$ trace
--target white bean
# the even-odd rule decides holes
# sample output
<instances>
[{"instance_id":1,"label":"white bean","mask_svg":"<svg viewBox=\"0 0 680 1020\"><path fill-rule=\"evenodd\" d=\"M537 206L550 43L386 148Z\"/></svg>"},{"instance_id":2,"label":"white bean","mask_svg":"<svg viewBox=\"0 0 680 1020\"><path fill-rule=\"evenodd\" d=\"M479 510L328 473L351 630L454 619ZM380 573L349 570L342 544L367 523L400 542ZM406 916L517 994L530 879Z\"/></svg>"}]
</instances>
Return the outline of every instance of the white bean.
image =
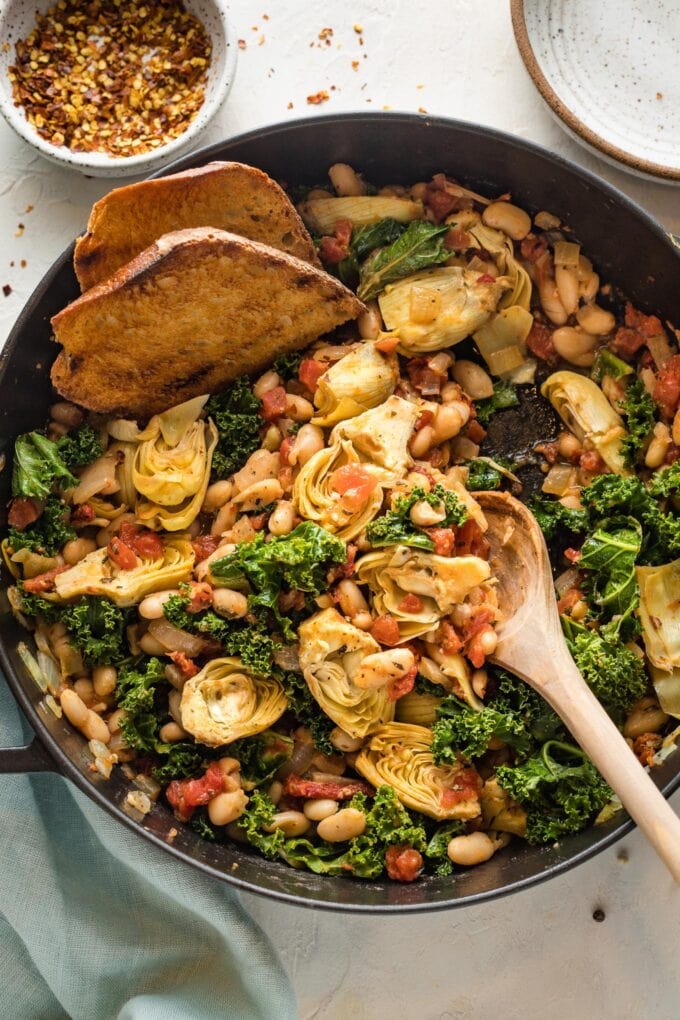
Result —
<instances>
[{"instance_id":1,"label":"white bean","mask_svg":"<svg viewBox=\"0 0 680 1020\"><path fill-rule=\"evenodd\" d=\"M286 393L285 412L287 416L296 422L307 422L313 417L315 412L313 404L305 398L296 394Z\"/></svg>"},{"instance_id":2,"label":"white bean","mask_svg":"<svg viewBox=\"0 0 680 1020\"><path fill-rule=\"evenodd\" d=\"M93 671L93 688L98 697L105 697L112 693L115 689L117 680L117 671L115 667L111 666L98 666Z\"/></svg>"},{"instance_id":3,"label":"white bean","mask_svg":"<svg viewBox=\"0 0 680 1020\"><path fill-rule=\"evenodd\" d=\"M278 804L283 794L283 784L275 779L270 785L267 792L270 799L276 806Z\"/></svg>"},{"instance_id":4,"label":"white bean","mask_svg":"<svg viewBox=\"0 0 680 1020\"><path fill-rule=\"evenodd\" d=\"M587 332L593 335L604 335L609 333L615 328L615 318L613 314L594 303L588 303L579 308L576 313L576 318L580 326Z\"/></svg>"},{"instance_id":5,"label":"white bean","mask_svg":"<svg viewBox=\"0 0 680 1020\"><path fill-rule=\"evenodd\" d=\"M321 820L317 827L317 832L320 838L329 842L343 842L359 836L366 830L366 815L361 811L354 808L345 808Z\"/></svg>"},{"instance_id":6,"label":"white bean","mask_svg":"<svg viewBox=\"0 0 680 1020\"><path fill-rule=\"evenodd\" d=\"M531 219L525 211L509 202L503 201L491 202L484 210L482 214L482 220L488 226L502 231L514 240L519 241L525 238L531 229Z\"/></svg>"},{"instance_id":7,"label":"white bean","mask_svg":"<svg viewBox=\"0 0 680 1020\"><path fill-rule=\"evenodd\" d=\"M370 630L373 624L373 619L370 611L366 611L357 613L349 619L353 625L359 629L367 631Z\"/></svg>"},{"instance_id":8,"label":"white bean","mask_svg":"<svg viewBox=\"0 0 680 1020\"><path fill-rule=\"evenodd\" d=\"M309 820L318 822L337 813L339 809L339 805L337 801L330 799L325 799L311 799L306 801L303 808L303 813Z\"/></svg>"},{"instance_id":9,"label":"white bean","mask_svg":"<svg viewBox=\"0 0 680 1020\"><path fill-rule=\"evenodd\" d=\"M69 402L63 401L58 401L50 407L50 416L56 422L69 428L73 428L81 424L84 418L83 411L75 405Z\"/></svg>"},{"instance_id":10,"label":"white bean","mask_svg":"<svg viewBox=\"0 0 680 1020\"><path fill-rule=\"evenodd\" d=\"M241 788L230 792L221 792L211 799L208 804L208 815L210 820L214 825L223 826L236 821L244 812L249 799Z\"/></svg>"},{"instance_id":11,"label":"white bean","mask_svg":"<svg viewBox=\"0 0 680 1020\"><path fill-rule=\"evenodd\" d=\"M493 395L493 383L488 373L480 366L469 360L462 359L455 362L452 370L452 374L455 380L473 400L483 399Z\"/></svg>"},{"instance_id":12,"label":"white bean","mask_svg":"<svg viewBox=\"0 0 680 1020\"><path fill-rule=\"evenodd\" d=\"M84 736L89 740L98 740L106 745L110 739L110 731L105 721L97 713L90 709L87 714L87 717L84 723L80 728Z\"/></svg>"},{"instance_id":13,"label":"white bean","mask_svg":"<svg viewBox=\"0 0 680 1020\"><path fill-rule=\"evenodd\" d=\"M260 509L282 498L283 494L283 489L277 478L269 478L256 482L249 486L231 501L243 511L251 511Z\"/></svg>"},{"instance_id":14,"label":"white bean","mask_svg":"<svg viewBox=\"0 0 680 1020\"><path fill-rule=\"evenodd\" d=\"M360 588L355 582L348 579L342 579L337 586L336 591L340 608L344 615L350 618L360 613L369 611L369 606Z\"/></svg>"},{"instance_id":15,"label":"white bean","mask_svg":"<svg viewBox=\"0 0 680 1020\"><path fill-rule=\"evenodd\" d=\"M577 274L575 270L556 263L555 270L555 281L560 302L567 315L573 314L576 310L578 306L579 294L579 282Z\"/></svg>"},{"instance_id":16,"label":"white bean","mask_svg":"<svg viewBox=\"0 0 680 1020\"><path fill-rule=\"evenodd\" d=\"M162 591L153 593L145 597L140 603L138 607L139 615L144 619L151 620L160 619L164 616L163 607L171 596L178 594L178 589L169 589Z\"/></svg>"},{"instance_id":17,"label":"white bean","mask_svg":"<svg viewBox=\"0 0 680 1020\"><path fill-rule=\"evenodd\" d=\"M62 551L63 558L65 563L71 566L79 562L86 556L97 549L97 543L92 539L82 537L70 541L65 544Z\"/></svg>"},{"instance_id":18,"label":"white bean","mask_svg":"<svg viewBox=\"0 0 680 1020\"><path fill-rule=\"evenodd\" d=\"M661 466L665 459L671 440L670 433L667 425L663 423L657 423L654 428L653 432L653 436L645 455L645 464L648 468L655 469Z\"/></svg>"},{"instance_id":19,"label":"white bean","mask_svg":"<svg viewBox=\"0 0 680 1020\"><path fill-rule=\"evenodd\" d=\"M282 384L282 378L273 370L269 370L257 379L253 387L253 392L256 397L261 400L264 394L274 389Z\"/></svg>"},{"instance_id":20,"label":"white bean","mask_svg":"<svg viewBox=\"0 0 680 1020\"><path fill-rule=\"evenodd\" d=\"M232 590L228 588L216 588L213 593L213 608L219 615L229 619L235 619L245 617L248 611L248 602L247 597L240 592Z\"/></svg>"},{"instance_id":21,"label":"white bean","mask_svg":"<svg viewBox=\"0 0 680 1020\"><path fill-rule=\"evenodd\" d=\"M389 650L371 654L364 657L353 680L354 684L361 689L373 689L383 687L389 683L399 679L411 670L416 662L413 653L408 648L395 648Z\"/></svg>"},{"instance_id":22,"label":"white bean","mask_svg":"<svg viewBox=\"0 0 680 1020\"><path fill-rule=\"evenodd\" d=\"M360 337L366 340L376 339L383 328L383 322L377 301L371 301L366 303L366 311L360 315L357 321L357 325Z\"/></svg>"},{"instance_id":23,"label":"white bean","mask_svg":"<svg viewBox=\"0 0 680 1020\"><path fill-rule=\"evenodd\" d=\"M183 740L187 735L186 731L179 725L173 721L165 724L159 729L159 737L162 742L169 743L177 742Z\"/></svg>"},{"instance_id":24,"label":"white bean","mask_svg":"<svg viewBox=\"0 0 680 1020\"><path fill-rule=\"evenodd\" d=\"M62 691L60 697L60 703L64 713L71 724L81 730L87 719L88 713L88 708L75 691L68 688Z\"/></svg>"},{"instance_id":25,"label":"white bean","mask_svg":"<svg viewBox=\"0 0 680 1020\"><path fill-rule=\"evenodd\" d=\"M178 725L182 726L181 709L181 701L182 695L179 690L171 690L168 696L168 707L170 715Z\"/></svg>"},{"instance_id":26,"label":"white bean","mask_svg":"<svg viewBox=\"0 0 680 1020\"><path fill-rule=\"evenodd\" d=\"M431 425L426 425L414 433L409 443L409 448L412 455L415 459L419 459L425 456L434 442L435 431Z\"/></svg>"},{"instance_id":27,"label":"white bean","mask_svg":"<svg viewBox=\"0 0 680 1020\"><path fill-rule=\"evenodd\" d=\"M464 866L473 866L484 862L490 859L497 849L497 845L486 833L478 831L465 835L457 836L451 839L447 847L447 855L453 863Z\"/></svg>"},{"instance_id":28,"label":"white bean","mask_svg":"<svg viewBox=\"0 0 680 1020\"><path fill-rule=\"evenodd\" d=\"M276 813L271 822L265 827L266 831L271 832L278 830L282 830L287 838L300 836L307 832L311 826L310 820L301 812L292 810Z\"/></svg>"},{"instance_id":29,"label":"white bean","mask_svg":"<svg viewBox=\"0 0 680 1020\"><path fill-rule=\"evenodd\" d=\"M289 534L293 529L295 521L295 510L293 504L289 501L281 499L272 513L269 518L268 525L268 529L272 535L279 536Z\"/></svg>"},{"instance_id":30,"label":"white bean","mask_svg":"<svg viewBox=\"0 0 680 1020\"><path fill-rule=\"evenodd\" d=\"M219 510L211 527L211 535L220 535L229 530L235 523L239 512L237 504L233 502L228 502Z\"/></svg>"},{"instance_id":31,"label":"white bean","mask_svg":"<svg viewBox=\"0 0 680 1020\"><path fill-rule=\"evenodd\" d=\"M350 753L359 750L363 744L363 739L353 737L340 727L335 726L330 734L330 741L334 748L343 753Z\"/></svg>"},{"instance_id":32,"label":"white bean","mask_svg":"<svg viewBox=\"0 0 680 1020\"><path fill-rule=\"evenodd\" d=\"M432 426L434 433L434 443L438 444L457 435L468 422L470 415L470 407L462 401L452 401L438 406Z\"/></svg>"},{"instance_id":33,"label":"white bean","mask_svg":"<svg viewBox=\"0 0 680 1020\"><path fill-rule=\"evenodd\" d=\"M567 361L580 367L587 367L593 364L594 356L595 337L578 327L562 326L554 331L552 337L555 348L559 355Z\"/></svg>"},{"instance_id":34,"label":"white bean","mask_svg":"<svg viewBox=\"0 0 680 1020\"><path fill-rule=\"evenodd\" d=\"M303 466L318 452L324 448L325 444L323 430L318 426L308 423L301 427L294 440L288 455L288 463L293 466L298 465Z\"/></svg>"},{"instance_id":35,"label":"white bean","mask_svg":"<svg viewBox=\"0 0 680 1020\"><path fill-rule=\"evenodd\" d=\"M226 504L232 496L233 488L233 483L229 480L222 480L214 483L208 487L203 503L202 510L207 513L213 513Z\"/></svg>"},{"instance_id":36,"label":"white bean","mask_svg":"<svg viewBox=\"0 0 680 1020\"><path fill-rule=\"evenodd\" d=\"M347 164L343 163L336 163L331 166L328 171L328 175L337 195L341 197L356 196L360 196L365 195L367 190L365 184L353 168Z\"/></svg>"},{"instance_id":37,"label":"white bean","mask_svg":"<svg viewBox=\"0 0 680 1020\"><path fill-rule=\"evenodd\" d=\"M270 478L277 478L280 465L280 458L278 453L258 448L248 459L244 467L233 475L234 491L239 493L255 483Z\"/></svg>"},{"instance_id":38,"label":"white bean","mask_svg":"<svg viewBox=\"0 0 680 1020\"><path fill-rule=\"evenodd\" d=\"M624 736L633 740L642 734L658 732L668 722L668 715L663 712L655 698L645 697L635 704L626 719L623 729Z\"/></svg>"},{"instance_id":39,"label":"white bean","mask_svg":"<svg viewBox=\"0 0 680 1020\"><path fill-rule=\"evenodd\" d=\"M410 519L417 527L430 527L439 523L445 519L446 515L446 511L441 503L439 507L433 506L423 500L419 500L413 506L409 512Z\"/></svg>"}]
</instances>

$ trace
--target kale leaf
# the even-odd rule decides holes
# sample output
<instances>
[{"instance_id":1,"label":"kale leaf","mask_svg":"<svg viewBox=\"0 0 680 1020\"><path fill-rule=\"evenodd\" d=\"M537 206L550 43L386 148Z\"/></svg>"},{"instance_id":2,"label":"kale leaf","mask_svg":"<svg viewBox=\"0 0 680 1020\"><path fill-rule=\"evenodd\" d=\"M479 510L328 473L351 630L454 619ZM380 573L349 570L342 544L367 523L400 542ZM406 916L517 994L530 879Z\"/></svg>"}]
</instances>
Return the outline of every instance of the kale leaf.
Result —
<instances>
[{"instance_id":1,"label":"kale leaf","mask_svg":"<svg viewBox=\"0 0 680 1020\"><path fill-rule=\"evenodd\" d=\"M337 265L337 271L340 278L346 285L352 286L356 284L360 270L360 262L376 249L384 247L394 242L407 229L405 225L391 218L385 218L374 223L354 228L350 241L348 255Z\"/></svg>"},{"instance_id":2,"label":"kale leaf","mask_svg":"<svg viewBox=\"0 0 680 1020\"><path fill-rule=\"evenodd\" d=\"M273 362L272 369L285 380L289 380L297 377L302 359L302 352L298 351L292 351L279 355Z\"/></svg>"},{"instance_id":3,"label":"kale leaf","mask_svg":"<svg viewBox=\"0 0 680 1020\"><path fill-rule=\"evenodd\" d=\"M437 484L430 492L419 486L414 487L408 494L397 498L394 508L379 518L369 523L366 529L366 537L373 546L380 547L397 544L405 545L431 551L436 547L427 532L415 525L410 518L410 510L418 502L423 501L434 507L443 507L446 516L436 527L448 527L453 524L460 525L467 519L467 510L454 493Z\"/></svg>"},{"instance_id":4,"label":"kale leaf","mask_svg":"<svg viewBox=\"0 0 680 1020\"><path fill-rule=\"evenodd\" d=\"M515 749L518 755L526 758L533 746L533 741L521 717L510 711L500 711L490 703L478 712L454 695L448 695L436 711L437 718L432 728L432 753L437 764L454 764L460 755L467 760L478 758L485 754L492 738L497 738Z\"/></svg>"},{"instance_id":5,"label":"kale leaf","mask_svg":"<svg viewBox=\"0 0 680 1020\"><path fill-rule=\"evenodd\" d=\"M219 432L219 439L213 455L212 466L212 478L223 479L241 468L248 458L260 446L260 429L263 423L260 413L260 401L253 393L251 383L247 377L242 376L223 391L211 397L206 406L206 412L213 420Z\"/></svg>"},{"instance_id":6,"label":"kale leaf","mask_svg":"<svg viewBox=\"0 0 680 1020\"><path fill-rule=\"evenodd\" d=\"M302 673L288 672L280 676L288 702L289 709L301 725L309 729L315 746L322 754L329 755L334 754L334 749L330 741L330 734L335 724L325 715L312 695Z\"/></svg>"},{"instance_id":7,"label":"kale leaf","mask_svg":"<svg viewBox=\"0 0 680 1020\"><path fill-rule=\"evenodd\" d=\"M293 749L293 740L289 737L271 730L267 730L255 736L235 741L229 747L229 755L240 762L240 770L245 779L256 785L260 785L271 778L281 765L291 757Z\"/></svg>"},{"instance_id":8,"label":"kale leaf","mask_svg":"<svg viewBox=\"0 0 680 1020\"><path fill-rule=\"evenodd\" d=\"M579 567L586 572L583 586L591 607L603 622L612 624L609 629L610 637L628 640L638 632L639 628L633 613L639 604L639 591L635 571L635 564L642 546L642 528L639 522L631 517L603 521L586 539L582 546Z\"/></svg>"},{"instance_id":9,"label":"kale leaf","mask_svg":"<svg viewBox=\"0 0 680 1020\"><path fill-rule=\"evenodd\" d=\"M506 380L498 380L494 385L494 391L493 395L475 402L476 418L481 425L487 425L493 415L499 411L518 406L520 401L517 392L517 386Z\"/></svg>"},{"instance_id":10,"label":"kale leaf","mask_svg":"<svg viewBox=\"0 0 680 1020\"><path fill-rule=\"evenodd\" d=\"M680 491L680 459L671 465L658 470L653 474L649 481L648 490L651 495L657 497L667 497L674 495Z\"/></svg>"},{"instance_id":11,"label":"kale leaf","mask_svg":"<svg viewBox=\"0 0 680 1020\"><path fill-rule=\"evenodd\" d=\"M633 368L626 362L619 358L608 348L604 347L599 350L596 356L591 373L591 378L599 384L606 374L613 379L617 380L633 373Z\"/></svg>"},{"instance_id":12,"label":"kale leaf","mask_svg":"<svg viewBox=\"0 0 680 1020\"><path fill-rule=\"evenodd\" d=\"M619 641L613 643L595 631L586 628L567 617L562 617L562 623L570 652L588 685L616 723L620 723L626 713L645 693L648 681L642 659Z\"/></svg>"},{"instance_id":13,"label":"kale leaf","mask_svg":"<svg viewBox=\"0 0 680 1020\"><path fill-rule=\"evenodd\" d=\"M527 841L533 844L548 843L585 828L611 797L611 791L588 758L578 747L563 742L551 740L545 743L537 754L518 765L500 765L495 772L501 787L527 810Z\"/></svg>"},{"instance_id":14,"label":"kale leaf","mask_svg":"<svg viewBox=\"0 0 680 1020\"><path fill-rule=\"evenodd\" d=\"M680 554L680 516L663 511L653 494L658 485L648 490L639 478L607 474L596 477L589 486L582 490L581 499L591 518L596 524L599 519L610 516L613 510L616 514L633 517L642 524L643 539L639 562L643 564L656 564L665 562Z\"/></svg>"},{"instance_id":15,"label":"kale leaf","mask_svg":"<svg viewBox=\"0 0 680 1020\"><path fill-rule=\"evenodd\" d=\"M389 284L431 266L445 262L450 256L451 252L444 246L443 238L449 228L446 224L438 226L424 220L418 220L410 223L404 232L386 247L376 249L364 262L360 270L360 280L357 292L358 297L363 301L374 298Z\"/></svg>"},{"instance_id":16,"label":"kale leaf","mask_svg":"<svg viewBox=\"0 0 680 1020\"><path fill-rule=\"evenodd\" d=\"M498 490L501 486L503 477L500 472L484 459L473 459L465 462L465 465L468 469L468 476L466 482L466 488L470 491L491 491Z\"/></svg>"},{"instance_id":17,"label":"kale leaf","mask_svg":"<svg viewBox=\"0 0 680 1020\"><path fill-rule=\"evenodd\" d=\"M123 664L118 671L116 694L117 707L125 710L125 715L121 720L121 732L128 747L141 751L157 751L164 746L158 741L159 710L156 704L156 688L165 678L163 662L156 657L143 659L139 659ZM168 749L173 745L165 745Z\"/></svg>"},{"instance_id":18,"label":"kale leaf","mask_svg":"<svg viewBox=\"0 0 680 1020\"><path fill-rule=\"evenodd\" d=\"M628 384L622 404L622 411L625 416L627 433L621 444L621 449L627 464L634 465L638 453L641 449L655 427L655 403L640 380L636 378Z\"/></svg>"},{"instance_id":19,"label":"kale leaf","mask_svg":"<svg viewBox=\"0 0 680 1020\"><path fill-rule=\"evenodd\" d=\"M588 527L589 519L588 511L568 508L562 505L558 500L540 496L534 496L528 504L546 540L550 541L561 531L577 534L585 531Z\"/></svg>"},{"instance_id":20,"label":"kale leaf","mask_svg":"<svg viewBox=\"0 0 680 1020\"><path fill-rule=\"evenodd\" d=\"M154 742L154 751L163 754L166 747L168 748L167 754L152 768L152 774L156 781L164 785L175 779L199 776L205 769L206 751L200 749L194 744L181 742L165 745Z\"/></svg>"},{"instance_id":21,"label":"kale leaf","mask_svg":"<svg viewBox=\"0 0 680 1020\"><path fill-rule=\"evenodd\" d=\"M57 496L49 494L46 498L42 512L36 521L21 530L14 528L8 528L8 542L15 553L24 548L52 556L61 550L65 543L76 538L78 533L69 524L69 509Z\"/></svg>"},{"instance_id":22,"label":"kale leaf","mask_svg":"<svg viewBox=\"0 0 680 1020\"><path fill-rule=\"evenodd\" d=\"M76 429L61 437L56 444L61 458L69 469L87 465L102 455L104 450L99 433L89 425L83 424Z\"/></svg>"},{"instance_id":23,"label":"kale leaf","mask_svg":"<svg viewBox=\"0 0 680 1020\"><path fill-rule=\"evenodd\" d=\"M66 626L72 643L82 654L85 663L89 666L114 664L122 660L126 654L124 632L126 621L124 612L108 599L97 596L87 595L67 604L55 603L21 589L21 609L26 615L43 617L48 623L61 622Z\"/></svg>"},{"instance_id":24,"label":"kale leaf","mask_svg":"<svg viewBox=\"0 0 680 1020\"><path fill-rule=\"evenodd\" d=\"M76 484L76 480L61 457L57 444L38 432L34 431L18 437L15 444L12 480L12 494L42 499L47 497L56 482L63 489Z\"/></svg>"},{"instance_id":25,"label":"kale leaf","mask_svg":"<svg viewBox=\"0 0 680 1020\"><path fill-rule=\"evenodd\" d=\"M249 802L243 815L239 818L238 823L249 843L261 852L267 859L272 859L278 856L287 839L281 829L276 829L272 832L265 831L265 826L270 825L277 810L276 806L267 794L259 790L255 790L249 797Z\"/></svg>"},{"instance_id":26,"label":"kale leaf","mask_svg":"<svg viewBox=\"0 0 680 1020\"><path fill-rule=\"evenodd\" d=\"M447 850L449 841L456 836L464 833L464 823L459 820L454 820L438 826L429 840L424 851L424 856L434 868L434 873L439 876L447 876L453 873L453 864L448 855Z\"/></svg>"}]
</instances>

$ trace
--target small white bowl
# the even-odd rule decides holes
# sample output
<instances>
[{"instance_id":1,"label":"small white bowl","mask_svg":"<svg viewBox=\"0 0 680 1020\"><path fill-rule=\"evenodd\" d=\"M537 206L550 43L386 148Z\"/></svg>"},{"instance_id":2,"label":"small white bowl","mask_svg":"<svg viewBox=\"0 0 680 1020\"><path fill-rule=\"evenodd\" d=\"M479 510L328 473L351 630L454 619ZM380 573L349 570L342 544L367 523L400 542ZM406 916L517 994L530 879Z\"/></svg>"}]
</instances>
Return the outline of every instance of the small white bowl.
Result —
<instances>
[{"instance_id":1,"label":"small white bowl","mask_svg":"<svg viewBox=\"0 0 680 1020\"><path fill-rule=\"evenodd\" d=\"M227 97L234 79L237 54L237 40L227 14L227 6L224 0L184 0L187 11L199 18L211 38L212 51L206 86L204 102L183 134L163 145L141 154L115 157L102 152L73 152L66 146L56 146L41 137L26 117L23 107L14 104L8 68L15 62L15 42L27 37L36 24L36 15L45 13L57 0L4 0L0 5L0 40L10 45L0 47L0 111L8 123L19 135L48 160L80 171L88 176L109 177L123 177L148 173L177 157L195 144Z\"/></svg>"}]
</instances>

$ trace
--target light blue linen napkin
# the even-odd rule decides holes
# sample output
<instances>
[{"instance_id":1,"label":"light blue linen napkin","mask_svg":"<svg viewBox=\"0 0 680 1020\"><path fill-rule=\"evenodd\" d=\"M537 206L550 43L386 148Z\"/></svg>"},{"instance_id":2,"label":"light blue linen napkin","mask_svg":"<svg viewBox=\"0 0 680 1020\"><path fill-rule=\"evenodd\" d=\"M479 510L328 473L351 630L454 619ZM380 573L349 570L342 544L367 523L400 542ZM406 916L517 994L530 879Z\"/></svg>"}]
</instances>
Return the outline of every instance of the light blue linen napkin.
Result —
<instances>
[{"instance_id":1,"label":"light blue linen napkin","mask_svg":"<svg viewBox=\"0 0 680 1020\"><path fill-rule=\"evenodd\" d=\"M0 1017L16 1020L110 1020L214 1020L294 1020L297 1014L292 990L270 944L227 887L170 857L115 821L66 780L50 773L30 776L0 776ZM24 744L31 733L0 673L0 747Z\"/></svg>"}]
</instances>

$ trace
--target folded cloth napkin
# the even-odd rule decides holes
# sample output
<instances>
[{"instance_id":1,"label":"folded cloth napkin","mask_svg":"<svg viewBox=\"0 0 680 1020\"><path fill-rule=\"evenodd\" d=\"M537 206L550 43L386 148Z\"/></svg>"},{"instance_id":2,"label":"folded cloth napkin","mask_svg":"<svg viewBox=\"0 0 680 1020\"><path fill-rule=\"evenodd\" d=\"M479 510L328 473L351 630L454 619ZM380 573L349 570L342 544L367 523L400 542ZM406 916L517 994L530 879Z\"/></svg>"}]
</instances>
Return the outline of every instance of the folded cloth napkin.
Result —
<instances>
[{"instance_id":1,"label":"folded cloth napkin","mask_svg":"<svg viewBox=\"0 0 680 1020\"><path fill-rule=\"evenodd\" d=\"M18 1020L109 1020L199 1020L219 1018L230 1020L293 1020L297 1015L293 994L273 948L227 887L170 857L115 821L66 780L54 774L0 775L0 1016ZM31 733L2 677L0 681L0 746L18 745L30 739Z\"/></svg>"}]
</instances>

